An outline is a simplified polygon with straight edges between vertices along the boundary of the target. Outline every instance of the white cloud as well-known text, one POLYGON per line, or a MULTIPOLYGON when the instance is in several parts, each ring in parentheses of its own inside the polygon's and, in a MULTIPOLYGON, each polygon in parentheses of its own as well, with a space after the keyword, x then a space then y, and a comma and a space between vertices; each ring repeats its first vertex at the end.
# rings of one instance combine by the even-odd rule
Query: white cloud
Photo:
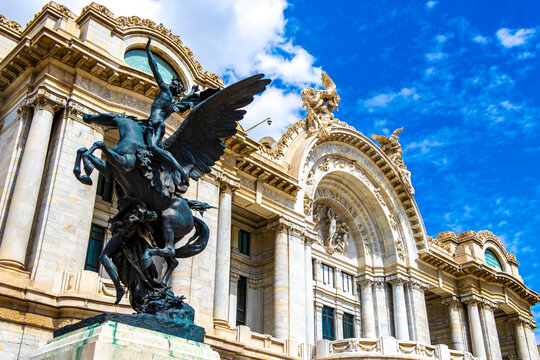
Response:
POLYGON ((426 7, 430 9, 434 8, 437 4, 439 2, 435 1, 431 0, 433 1, 429 1, 426 3, 426 7))
POLYGON ((272 119, 272 123, 269 127, 265 122, 249 132, 249 136, 254 139, 258 140, 266 136, 271 136, 277 141, 286 128, 291 124, 301 119, 299 110, 302 103, 300 94, 296 92, 286 92, 285 90, 270 86, 262 95, 257 96, 252 104, 245 108, 247 110, 247 114, 245 118, 242 122, 242 128, 247 129, 268 117, 272 119))
POLYGON ((432 61, 441 60, 446 55, 442 52, 437 52, 435 53, 428 53, 424 56, 428 59, 426 60, 432 61))
POLYGON ((488 38, 480 35, 477 35, 477 36, 473 38, 473 41, 480 44, 486 44, 488 42, 488 38))
MULTIPOLYGON (((228 0, 224 1, 202 0, 195 1, 185 0, 99 0, 98 3, 104 5, 117 16, 127 16, 134 15, 161 23, 180 37, 184 44, 190 48, 205 70, 214 72, 223 77, 230 83, 253 74, 262 72, 272 79, 280 79, 284 87, 295 94, 271 87, 256 100, 254 106, 250 107, 248 117, 263 119, 271 115, 273 122, 271 130, 272 136, 279 137, 278 132, 300 118, 299 113, 301 109, 300 89, 309 85, 319 85, 321 68, 314 66, 315 58, 305 49, 295 44, 285 33, 286 20, 283 12, 288 6, 287 0, 228 0), (265 99, 270 105, 263 105, 260 99, 265 99)), ((16 19, 24 25, 49 0, 22 0, 18 3, 4 4, 3 12, 10 20, 14 14, 24 20, 16 19)), ((76 14, 80 14, 83 7, 89 4, 90 0, 75 0, 69 2, 68 8, 76 14)), ((258 130, 251 133, 257 138, 258 130)))
POLYGON ((522 45, 526 43, 529 38, 535 35, 536 31, 535 29, 527 29, 511 30, 507 28, 500 28, 496 34, 498 38, 502 45, 508 48, 522 45))
POLYGON ((369 99, 363 101, 363 105, 371 111, 375 108, 382 108, 386 107, 395 100, 416 100, 420 97, 417 93, 415 88, 402 88, 399 92, 395 93, 382 93, 375 96, 369 99))
POLYGON ((445 42, 448 38, 447 36, 443 35, 437 35, 436 38, 437 41, 441 43, 445 42))

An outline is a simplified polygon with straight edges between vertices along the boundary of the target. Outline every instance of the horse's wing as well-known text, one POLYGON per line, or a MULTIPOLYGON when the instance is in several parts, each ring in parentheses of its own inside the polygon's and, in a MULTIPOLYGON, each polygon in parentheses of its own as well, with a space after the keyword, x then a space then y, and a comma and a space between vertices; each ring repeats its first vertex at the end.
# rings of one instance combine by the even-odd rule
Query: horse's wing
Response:
POLYGON ((189 176, 195 180, 199 179, 204 173, 212 172, 210 168, 224 154, 225 144, 219 139, 234 135, 237 130, 236 122, 242 120, 246 112, 240 109, 251 103, 255 95, 263 91, 270 82, 269 78, 263 80, 264 74, 258 74, 235 83, 209 97, 194 108, 174 133, 162 143, 161 147, 171 153, 182 166, 194 165, 189 176))

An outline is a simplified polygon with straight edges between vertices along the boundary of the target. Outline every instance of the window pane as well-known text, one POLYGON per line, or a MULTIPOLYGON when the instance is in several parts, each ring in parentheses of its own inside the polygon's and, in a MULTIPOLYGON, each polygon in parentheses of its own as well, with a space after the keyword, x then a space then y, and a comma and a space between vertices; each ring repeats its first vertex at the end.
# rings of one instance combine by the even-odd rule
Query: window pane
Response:
POLYGON ((105 228, 97 225, 92 224, 89 240, 85 264, 85 270, 89 270, 91 271, 98 272, 99 266, 99 256, 102 250, 105 232, 105 228))
POLYGON ((343 315, 343 338, 345 339, 350 338, 354 338, 354 319, 353 315, 345 313, 343 315))
POLYGON ((334 323, 334 309, 324 306, 323 305, 322 314, 322 321, 323 339, 331 340, 335 340, 334 323))
POLYGON ((238 249, 240 253, 247 255, 249 255, 249 253, 250 233, 246 231, 242 230, 239 230, 238 239, 238 249))
POLYGON ((237 306, 236 321, 236 325, 246 325, 246 312, 247 290, 247 277, 240 276, 237 286, 238 286, 237 291, 237 306))
POLYGON ((323 275, 323 283, 332 287, 334 287, 334 268, 331 267, 325 264, 321 264, 323 275))
POLYGON ((96 193, 101 197, 103 201, 111 202, 112 200, 113 188, 113 181, 109 182, 105 179, 101 173, 100 173, 98 177, 98 182, 97 189, 96 193))
POLYGON ((342 272, 342 287, 344 292, 348 292, 351 293, 352 291, 352 279, 353 279, 352 275, 342 272))
MULTIPOLYGON (((142 49, 135 49, 125 52, 124 59, 127 64, 135 68, 151 74, 152 72, 149 65, 146 51, 142 49)), ((173 78, 178 76, 175 70, 161 57, 153 52, 153 54, 157 64, 157 69, 162 78, 166 83, 170 83, 173 78)))
POLYGON ((500 262, 497 257, 493 251, 488 249, 488 250, 485 251, 485 259, 487 264, 492 267, 496 268, 501 271, 502 271, 502 266, 500 262))

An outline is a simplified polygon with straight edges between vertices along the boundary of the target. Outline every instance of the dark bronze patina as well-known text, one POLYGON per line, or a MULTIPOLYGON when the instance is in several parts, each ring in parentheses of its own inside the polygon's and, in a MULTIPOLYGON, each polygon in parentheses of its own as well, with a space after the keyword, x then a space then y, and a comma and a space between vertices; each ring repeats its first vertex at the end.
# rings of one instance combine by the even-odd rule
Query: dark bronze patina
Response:
POLYGON ((223 89, 208 89, 200 92, 198 86, 194 86, 189 94, 183 97, 185 90, 180 79, 176 78, 169 84, 164 82, 157 70, 156 62, 151 52, 149 39, 146 47, 150 66, 160 90, 152 105, 149 119, 140 119, 123 114, 112 114, 84 115, 83 121, 105 127, 118 128, 120 141, 112 148, 108 148, 102 141, 95 142, 90 149, 80 148, 77 153, 74 174, 84 184, 93 184, 89 176, 96 168, 107 180, 114 181, 118 197, 119 213, 112 219, 111 230, 113 235, 102 252, 100 260, 116 287, 116 304, 120 301, 125 292, 122 283, 129 291, 131 305, 137 313, 152 314, 174 318, 191 317, 192 309, 171 291, 167 284, 173 271, 178 264, 177 258, 185 258, 193 256, 204 250, 209 238, 209 230, 205 222, 192 214, 192 210, 202 213, 213 206, 194 200, 183 199, 182 194, 187 191, 190 179, 197 181, 203 174, 211 172, 211 167, 223 155, 225 146, 221 139, 235 134, 237 130, 237 121, 241 120, 247 111, 240 109, 252 102, 255 95, 263 91, 270 81, 259 74, 240 81, 223 89), (189 110, 189 114, 174 133, 162 142, 165 127, 164 122, 173 112, 184 113, 189 110), (164 258, 167 268, 164 276, 160 279, 151 256, 159 256, 164 258), (177 249, 173 246, 193 229, 195 233, 184 245, 177 249), (99 148, 107 160, 101 160, 92 153, 99 148), (82 160, 84 174, 80 174, 82 160))

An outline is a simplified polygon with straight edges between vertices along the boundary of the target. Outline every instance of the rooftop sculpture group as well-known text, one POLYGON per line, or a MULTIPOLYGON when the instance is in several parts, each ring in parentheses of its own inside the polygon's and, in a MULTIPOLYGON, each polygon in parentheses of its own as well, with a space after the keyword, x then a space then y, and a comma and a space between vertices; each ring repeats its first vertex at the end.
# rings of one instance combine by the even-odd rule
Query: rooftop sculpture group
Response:
POLYGON ((90 149, 82 148, 78 150, 74 171, 75 177, 85 184, 93 184, 89 176, 95 168, 108 180, 115 180, 115 189, 118 196, 119 212, 112 220, 111 229, 112 235, 99 258, 116 287, 116 304, 120 301, 125 291, 122 284, 128 287, 132 308, 139 313, 156 314, 165 314, 170 317, 184 317, 187 310, 182 297, 175 296, 167 284, 179 258, 192 257, 206 248, 210 232, 205 222, 191 214, 193 210, 202 213, 213 206, 194 200, 183 199, 182 195, 187 191, 190 179, 197 180, 206 173, 211 172, 211 167, 224 154, 225 144, 219 139, 236 134, 237 121, 241 120, 247 111, 240 109, 252 102, 255 95, 263 91, 270 81, 259 74, 240 81, 224 89, 207 89, 201 92, 196 85, 183 97, 185 90, 180 78, 173 79, 170 84, 165 83, 157 70, 156 62, 150 50, 150 38, 146 47, 149 64, 160 91, 153 102, 149 119, 140 119, 124 114, 110 114, 84 115, 83 120, 100 126, 118 128, 120 141, 112 148, 108 148, 102 141, 95 142, 90 149), (164 141, 165 121, 174 112, 183 113, 188 110, 192 110, 174 133, 164 141), (162 256, 167 267, 164 275, 160 278, 151 256, 162 256), (184 245, 177 249, 173 246, 194 229, 195 233, 184 245), (106 160, 96 157, 93 152, 100 148, 106 160), (80 173, 82 160, 84 173, 80 173))

